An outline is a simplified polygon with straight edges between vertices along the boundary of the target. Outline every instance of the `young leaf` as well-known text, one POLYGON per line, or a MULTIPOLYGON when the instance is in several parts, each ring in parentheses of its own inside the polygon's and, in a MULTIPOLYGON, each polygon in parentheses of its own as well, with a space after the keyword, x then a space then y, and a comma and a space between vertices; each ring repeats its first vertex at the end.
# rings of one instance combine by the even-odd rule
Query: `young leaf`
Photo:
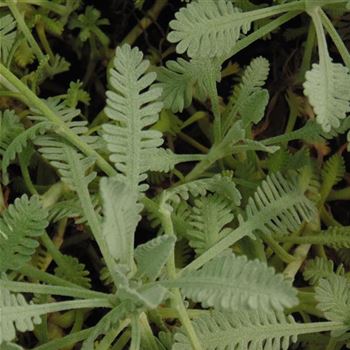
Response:
POLYGON ((76 284, 85 288, 91 288, 91 280, 89 276, 90 273, 86 269, 84 264, 80 263, 78 259, 72 256, 64 255, 63 260, 64 263, 60 263, 55 269, 55 275, 68 281, 76 284))
POLYGON ((182 294, 196 302, 201 302, 204 307, 213 307, 219 311, 230 311, 256 309, 262 309, 266 312, 272 309, 280 311, 285 307, 292 307, 298 303, 296 292, 292 286, 290 281, 284 280, 282 274, 276 274, 274 269, 257 260, 252 261, 248 261, 245 256, 237 256, 230 254, 217 257, 207 263, 199 270, 185 273, 182 277, 174 281, 175 285, 181 288, 182 294))
MULTIPOLYGON (((321 279, 328 278, 334 274, 334 265, 333 261, 324 258, 316 257, 315 259, 308 261, 305 267, 303 274, 304 278, 312 285, 316 285, 321 279)), ((344 268, 341 264, 337 269, 335 273, 340 275, 344 275, 344 268)))
POLYGON ((37 197, 32 197, 29 199, 25 194, 21 198, 17 198, 14 203, 5 210, 0 218, 0 272, 5 272, 9 269, 16 270, 22 267, 25 263, 29 261, 36 248, 39 244, 36 239, 42 234, 47 225, 47 212, 41 206, 37 197))
POLYGON ((4 155, 6 152, 8 147, 11 143, 13 139, 14 139, 24 131, 24 127, 21 123, 19 117, 15 113, 15 111, 6 109, 5 111, 0 111, 0 164, 2 165, 4 155))
POLYGON ((129 188, 126 184, 119 181, 115 178, 102 178, 100 185, 101 193, 103 200, 104 217, 103 230, 103 234, 110 252, 114 259, 120 264, 124 265, 131 272, 133 264, 134 238, 136 227, 140 219, 140 213, 142 206, 137 201, 138 197, 136 192, 129 188))
POLYGON ((321 200, 324 201, 329 194, 332 189, 337 183, 341 181, 345 174, 346 169, 345 168, 345 163, 343 158, 340 154, 335 154, 330 158, 326 161, 322 169, 322 177, 321 196, 321 200))
POLYGON ((346 277, 333 274, 325 279, 321 279, 318 286, 316 288, 316 295, 315 297, 318 302, 318 307, 324 314, 327 319, 331 321, 339 321, 350 325, 350 282, 346 277))
POLYGON ((185 52, 191 57, 211 57, 220 56, 229 53, 241 35, 241 31, 244 35, 249 31, 251 24, 251 19, 241 12, 239 8, 233 6, 231 2, 224 0, 195 1, 182 8, 175 15, 176 19, 170 22, 170 26, 173 31, 169 33, 168 40, 173 43, 178 43, 176 47, 177 53, 181 54, 185 52))
POLYGON ((162 269, 175 247, 175 237, 167 235, 163 235, 156 238, 144 244, 140 245, 136 248, 134 253, 138 268, 138 276, 145 276, 151 281, 155 280, 159 275, 162 269))
POLYGON ((128 44, 117 48, 110 80, 112 90, 107 91, 107 106, 105 110, 108 117, 113 120, 116 124, 105 124, 103 128, 104 134, 103 136, 111 153, 110 159, 121 174, 120 179, 127 184, 132 191, 144 191, 149 187, 142 182, 147 178, 146 172, 150 169, 147 163, 147 157, 151 151, 156 150, 163 142, 161 133, 155 130, 145 130, 146 127, 157 122, 159 113, 162 107, 162 103, 157 101, 162 92, 160 88, 150 87, 156 78, 156 73, 146 73, 149 66, 149 61, 143 59, 143 55, 137 48, 131 49, 128 44))
POLYGON ((316 115, 316 120, 322 127, 325 132, 330 132, 332 128, 338 128, 340 125, 340 121, 345 118, 350 111, 350 99, 348 93, 350 86, 350 73, 347 67, 346 67, 341 64, 332 62, 331 58, 327 57, 318 64, 313 64, 312 69, 306 73, 306 80, 304 84, 304 94, 308 97, 311 104, 314 108, 316 115))
POLYGON ((7 63, 7 60, 12 47, 15 43, 16 35, 16 22, 12 16, 12 15, 8 14, 0 17, 0 62, 7 63))
POLYGON ((30 141, 35 139, 38 134, 42 134, 54 126, 51 122, 39 122, 39 123, 24 131, 12 140, 12 142, 8 145, 6 150, 3 155, 2 165, 2 169, 3 183, 8 185, 9 180, 8 178, 7 169, 11 161, 15 159, 16 155, 20 154, 27 146, 30 141))
POLYGON ((232 221, 234 217, 232 211, 231 203, 223 197, 216 194, 212 194, 195 200, 195 205, 192 210, 190 218, 188 219, 189 227, 186 231, 185 237, 189 240, 189 245, 195 249, 197 256, 201 254, 212 246, 232 231, 233 229, 225 226, 232 221))
POLYGON ((261 117, 265 109, 269 96, 268 91, 262 88, 265 83, 269 73, 269 61, 262 57, 257 57, 251 61, 251 62, 244 72, 240 84, 236 85, 233 91, 232 97, 230 99, 223 116, 223 131, 226 132, 230 129, 239 114, 242 118, 245 126, 250 122, 257 123, 261 117))

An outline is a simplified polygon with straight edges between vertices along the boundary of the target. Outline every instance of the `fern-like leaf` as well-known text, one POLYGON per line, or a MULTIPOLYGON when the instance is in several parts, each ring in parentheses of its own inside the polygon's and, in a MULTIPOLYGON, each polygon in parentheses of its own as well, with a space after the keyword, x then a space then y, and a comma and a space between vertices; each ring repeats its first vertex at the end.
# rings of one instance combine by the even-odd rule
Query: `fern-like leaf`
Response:
POLYGON ((191 103, 194 94, 199 100, 205 100, 209 94, 210 84, 220 81, 221 77, 221 63, 219 60, 203 58, 199 59, 192 59, 190 62, 180 58, 175 61, 167 61, 166 67, 160 67, 157 71, 157 78, 160 83, 155 85, 162 87, 162 99, 164 102, 164 107, 170 109, 174 112, 182 112, 184 108, 188 107, 191 103))
POLYGON ((228 105, 223 116, 224 122, 224 132, 226 132, 232 125, 238 114, 243 117, 245 126, 249 122, 258 122, 262 114, 261 112, 255 115, 256 110, 250 111, 255 113, 249 113, 249 106, 254 106, 255 110, 258 102, 263 104, 259 107, 264 111, 265 107, 263 102, 268 101, 268 91, 262 88, 265 83, 269 73, 269 64, 268 60, 262 57, 258 57, 253 59, 249 65, 245 70, 240 84, 235 86, 232 96, 229 101, 228 105), (257 101, 262 98, 261 102, 257 101))
POLYGON ((19 117, 14 113, 16 112, 8 109, 4 111, 0 111, 0 157, 1 155, 0 161, 2 165, 3 157, 8 147, 11 143, 13 139, 14 139, 24 131, 24 127, 21 123, 19 117))
MULTIPOLYGON (((298 229, 304 220, 310 221, 316 211, 314 205, 304 194, 304 190, 298 185, 297 181, 293 180, 288 181, 279 173, 275 173, 267 177, 257 189, 253 197, 249 198, 248 203, 245 209, 246 215, 245 223, 253 228, 267 234, 276 233, 283 233, 292 232, 298 229)), ((240 218, 241 222, 244 219, 240 218)))
POLYGON ((163 235, 156 238, 144 244, 138 246, 135 250, 135 259, 137 263, 138 267, 138 276, 145 276, 151 280, 155 280, 159 275, 164 265, 168 259, 175 246, 175 237, 167 235, 163 235))
POLYGON ((80 263, 78 259, 74 257, 65 255, 59 265, 55 270, 55 275, 83 287, 87 288, 91 288, 91 280, 89 276, 89 271, 87 271, 84 264, 80 263))
POLYGON ((315 285, 323 278, 327 278, 331 276, 335 273, 339 275, 344 275, 344 267, 340 264, 334 273, 334 261, 324 258, 317 257, 313 260, 308 261, 305 267, 303 274, 305 280, 309 281, 310 284, 315 285))
POLYGON ((316 288, 316 293, 315 297, 318 302, 318 307, 324 314, 327 319, 331 321, 336 321, 343 322, 350 325, 350 281, 345 277, 334 274, 325 279, 321 279, 318 286, 316 288))
POLYGON ((40 313, 26 311, 26 306, 29 306, 27 302, 22 294, 13 294, 9 292, 5 287, 0 286, 0 308, 1 312, 0 333, 0 344, 5 341, 12 341, 16 336, 16 329, 22 332, 29 331, 33 331, 35 325, 41 323, 40 313))
POLYGON ((215 194, 204 197, 201 197, 195 201, 195 205, 188 221, 190 226, 186 231, 185 237, 189 240, 189 245, 195 249, 197 256, 201 254, 212 246, 232 231, 233 229, 226 227, 233 219, 231 203, 225 198, 216 194, 215 194))
POLYGON ((16 22, 12 15, 8 14, 0 17, 0 62, 4 63, 6 64, 10 52, 12 48, 15 43, 16 35, 16 22))
POLYGON ((11 162, 15 159, 16 155, 20 154, 27 146, 30 141, 35 139, 39 135, 45 133, 49 129, 53 127, 53 124, 50 122, 41 122, 37 124, 19 134, 8 146, 6 150, 3 155, 2 165, 2 169, 3 183, 7 185, 9 180, 8 178, 7 169, 11 162))
POLYGON ((75 149, 54 137, 46 136, 42 136, 35 141, 40 146, 39 150, 42 154, 50 163, 53 167, 57 169, 61 176, 62 181, 64 182, 74 190, 77 190, 77 185, 82 186, 88 186, 90 182, 94 180, 97 172, 89 171, 94 164, 94 159, 90 157, 87 157, 77 152, 75 149), (79 170, 77 166, 79 163, 79 170))
POLYGON ((190 3, 175 14, 176 19, 170 22, 171 31, 168 36, 168 40, 173 43, 178 43, 176 47, 177 51, 180 55, 186 51, 189 56, 210 57, 221 56, 230 52, 242 33, 246 34, 250 30, 251 24, 251 19, 244 14, 239 8, 233 6, 232 2, 224 0, 209 0, 204 1, 198 1, 190 3))
POLYGON ((143 55, 137 48, 131 49, 129 45, 125 45, 117 48, 110 80, 112 90, 107 91, 107 106, 105 110, 107 116, 115 122, 115 124, 107 124, 103 126, 105 140, 108 148, 111 153, 110 159, 120 173, 120 179, 126 183, 133 190, 143 191, 147 189, 147 185, 143 183, 147 176, 146 173, 149 169, 146 158, 150 151, 157 149, 163 142, 161 133, 155 130, 145 130, 145 128, 157 122, 159 113, 162 107, 162 103, 157 101, 161 94, 161 88, 150 87, 156 78, 156 73, 146 73, 149 66, 149 61, 143 59, 143 55))
POLYGON ((324 201, 329 194, 332 189, 337 183, 341 181, 345 174, 345 163, 343 158, 340 154, 335 154, 330 158, 326 161, 322 169, 322 177, 321 196, 321 200, 324 201))
POLYGON ((281 274, 276 274, 274 269, 257 260, 250 261, 244 256, 237 257, 232 254, 217 257, 207 263, 199 270, 186 273, 174 282, 176 286, 181 288, 183 295, 191 299, 196 302, 201 302, 204 307, 213 307, 219 311, 230 311, 256 309, 263 309, 266 311, 272 309, 277 310, 281 310, 285 307, 291 307, 298 303, 296 292, 293 288, 290 281, 285 280, 281 274))
POLYGON ((316 120, 322 127, 325 132, 330 132, 332 128, 338 128, 340 125, 340 121, 345 118, 350 111, 350 100, 348 92, 350 89, 350 73, 347 67, 337 63, 333 63, 330 57, 327 57, 318 64, 313 64, 312 69, 306 73, 306 80, 304 84, 304 92, 313 107, 316 114, 316 120))
MULTIPOLYGON (((210 315, 206 315, 198 318, 193 321, 194 328, 200 340, 203 350, 217 350, 221 349, 244 350, 285 350, 289 349, 290 344, 296 342, 298 334, 303 334, 305 331, 305 326, 295 322, 292 316, 286 316, 282 313, 265 312, 257 311, 251 311, 247 312, 237 312, 230 314, 215 312, 210 315)), ((175 343, 172 350, 191 350, 192 346, 184 331, 175 334, 175 343)))
POLYGON ((43 232, 47 225, 47 213, 40 205, 37 197, 32 197, 29 199, 25 194, 21 198, 17 198, 14 203, 9 206, 3 213, 0 219, 0 272, 5 272, 9 269, 16 270, 22 267, 30 258, 39 244, 36 240, 43 232))

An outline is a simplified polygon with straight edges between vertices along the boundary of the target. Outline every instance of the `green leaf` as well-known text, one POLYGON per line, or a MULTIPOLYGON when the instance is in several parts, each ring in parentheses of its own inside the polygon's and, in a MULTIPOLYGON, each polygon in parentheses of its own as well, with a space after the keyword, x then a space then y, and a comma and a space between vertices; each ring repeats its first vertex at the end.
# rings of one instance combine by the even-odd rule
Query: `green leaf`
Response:
POLYGON ((347 67, 341 64, 332 62, 331 58, 327 57, 318 64, 312 64, 312 70, 306 73, 306 80, 304 83, 304 94, 308 97, 310 102, 313 107, 316 114, 316 120, 322 127, 325 132, 330 132, 332 128, 338 128, 340 125, 340 121, 345 118, 350 111, 350 98, 348 92, 350 89, 350 73, 347 67))
MULTIPOLYGON (((238 312, 229 314, 214 312, 209 315, 201 316, 193 321, 193 325, 204 350, 222 349, 259 350, 285 350, 289 349, 290 344, 296 342, 298 334, 304 334, 303 324, 297 324, 294 320, 292 316, 286 316, 282 313, 274 313, 270 311, 264 312, 260 311, 238 312)), ((193 349, 183 329, 182 331, 175 334, 175 343, 172 350, 189 350, 193 349)))
POLYGON ((345 168, 345 163, 343 158, 340 154, 335 154, 325 162, 324 166, 323 166, 321 175, 322 175, 321 198, 322 201, 325 201, 330 192, 334 186, 342 180, 345 174, 346 169, 345 168))
POLYGON ((176 19, 171 21, 169 25, 172 30, 168 36, 168 40, 172 43, 178 43, 176 47, 177 53, 181 54, 185 52, 191 57, 197 56, 202 57, 210 57, 221 56, 229 53, 232 48, 240 37, 241 33, 245 34, 250 30, 251 24, 251 19, 241 12, 239 8, 233 6, 231 2, 224 0, 206 0, 193 2, 182 8, 175 14, 176 19))
POLYGON ((15 44, 16 34, 16 22, 12 15, 8 14, 0 17, 0 62, 2 62, 6 64, 11 50, 14 44, 15 44))
POLYGON ((262 309, 267 312, 272 309, 280 311, 285 307, 290 307, 295 306, 298 302, 296 295, 296 291, 292 286, 291 281, 284 280, 283 275, 275 273, 274 269, 270 267, 258 260, 250 261, 244 256, 236 256, 232 254, 228 254, 217 257, 205 264, 200 270, 184 273, 185 274, 173 282, 174 284, 181 289, 183 295, 191 299, 196 302, 201 302, 203 307, 213 307, 219 311, 230 311, 256 309, 262 309))
POLYGON ((89 276, 90 273, 86 269, 84 264, 80 263, 78 259, 72 256, 64 255, 62 260, 60 259, 58 267, 55 268, 55 275, 68 281, 76 284, 85 288, 91 288, 91 280, 89 276))
POLYGON ((151 151, 156 150, 163 142, 161 133, 155 130, 144 129, 158 121, 158 114, 162 108, 162 103, 158 101, 162 89, 150 86, 156 78, 155 72, 145 73, 150 65, 149 61, 143 59, 143 55, 137 48, 131 49, 128 44, 117 48, 110 80, 111 90, 107 92, 107 105, 105 112, 109 118, 116 123, 103 125, 103 136, 111 153, 110 159, 120 173, 120 180, 128 184, 131 190, 145 191, 149 186, 143 182, 147 177, 146 171, 150 170, 147 161, 147 157, 151 151))
POLYGON ((167 235, 163 235, 153 239, 144 244, 140 245, 136 248, 134 253, 138 268, 138 276, 145 276, 151 281, 155 280, 159 275, 163 267, 167 261, 172 251, 174 250, 176 238, 172 236, 167 235))
POLYGON ((5 341, 12 341, 16 336, 16 330, 23 332, 28 331, 34 331, 34 325, 41 324, 40 312, 30 311, 30 306, 25 299, 22 294, 12 294, 4 287, 0 286, 0 320, 1 318, 0 327, 0 344, 5 341))
POLYGON ((41 206, 37 197, 32 197, 29 199, 25 194, 20 198, 18 198, 5 210, 0 218, 0 272, 5 272, 9 269, 16 270, 22 267, 25 263, 29 261, 36 248, 39 244, 36 238, 43 234, 44 230, 48 224, 47 219, 47 212, 41 206))
POLYGON ((190 246, 195 249, 197 255, 199 255, 211 247, 221 239, 234 230, 227 226, 234 218, 232 211, 231 203, 225 198, 216 194, 212 194, 195 200, 195 205, 192 210, 191 216, 188 220, 189 226, 186 231, 185 236, 189 241, 190 246))
POLYGON ((26 130, 22 132, 16 137, 12 141, 7 147, 6 151, 3 153, 2 168, 3 183, 6 185, 9 181, 8 176, 7 169, 11 162, 15 159, 16 155, 20 154, 27 146, 30 141, 33 140, 39 135, 45 133, 49 129, 53 127, 53 124, 50 122, 39 122, 39 123, 26 130))
POLYGON ((259 123, 264 116, 265 110, 267 105, 269 101, 269 94, 266 89, 262 89, 251 94, 242 106, 240 112, 241 117, 243 122, 243 126, 246 127, 252 123, 255 124, 259 123))
POLYGON ((243 121, 245 127, 251 122, 257 123, 263 115, 269 96, 268 91, 262 88, 267 80, 270 68, 268 60, 262 57, 258 57, 253 59, 244 71, 241 81, 241 83, 235 86, 223 116, 223 129, 225 133, 231 128, 238 115, 240 115, 243 121))
POLYGON ((114 259, 120 264, 124 265, 131 272, 133 264, 134 240, 134 236, 137 225, 140 219, 140 213, 142 206, 137 202, 138 196, 136 192, 132 190, 125 184, 114 178, 102 178, 100 184, 100 188, 103 201, 104 223, 103 221, 103 234, 110 252, 114 259))
POLYGON ((325 279, 321 279, 318 286, 316 288, 316 293, 315 297, 318 302, 318 307, 324 314, 327 319, 331 321, 338 321, 343 322, 350 325, 350 284, 349 280, 345 277, 333 274, 325 279))
POLYGON ((1 155, 0 162, 1 166, 2 164, 4 155, 12 141, 14 139, 24 131, 24 127, 21 123, 19 118, 16 114, 15 111, 6 109, 6 110, 0 112, 0 157, 1 155))
POLYGON ((288 232, 293 232, 298 229, 304 220, 309 221, 311 220, 315 212, 314 204, 304 195, 304 191, 294 178, 288 181, 279 173, 275 173, 268 176, 257 189, 253 197, 249 198, 248 203, 245 209, 246 215, 245 221, 248 226, 267 234, 271 234, 272 232, 285 234, 288 232))
POLYGON ((317 257, 315 259, 308 261, 306 265, 304 270, 303 275, 306 281, 308 281, 312 285, 316 285, 321 279, 330 277, 335 273, 343 276, 344 272, 344 267, 341 265, 338 266, 336 272, 334 272, 334 262, 325 258, 317 257))

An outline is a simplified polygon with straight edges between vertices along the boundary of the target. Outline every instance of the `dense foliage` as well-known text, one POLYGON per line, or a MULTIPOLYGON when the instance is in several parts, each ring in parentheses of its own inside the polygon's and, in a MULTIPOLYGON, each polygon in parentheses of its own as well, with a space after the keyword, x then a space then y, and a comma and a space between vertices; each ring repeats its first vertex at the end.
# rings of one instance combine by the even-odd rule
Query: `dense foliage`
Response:
POLYGON ((350 105, 349 0, 279 0, 262 2, 246 0, 175 0, 91 2, 76 0, 2 0, 0 8, 0 350, 30 349, 45 350, 66 349, 231 350, 350 349, 350 216, 346 206, 350 198, 350 181, 347 165, 350 137, 350 105), (130 21, 119 20, 127 15, 130 21))

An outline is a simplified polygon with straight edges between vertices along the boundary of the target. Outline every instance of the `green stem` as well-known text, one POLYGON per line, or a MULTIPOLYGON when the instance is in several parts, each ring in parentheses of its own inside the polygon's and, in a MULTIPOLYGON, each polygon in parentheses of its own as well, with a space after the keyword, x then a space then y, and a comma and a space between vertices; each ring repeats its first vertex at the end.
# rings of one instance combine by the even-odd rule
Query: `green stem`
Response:
POLYGON ((108 299, 109 295, 101 292, 97 292, 85 289, 78 287, 77 288, 56 286, 40 284, 35 283, 19 282, 9 281, 5 280, 1 280, 0 285, 8 289, 13 292, 22 293, 32 293, 52 295, 57 295, 83 299, 104 298, 108 299))
POLYGON ((38 195, 38 193, 31 179, 28 168, 24 163, 23 159, 22 158, 20 154, 19 157, 19 163, 22 176, 22 177, 27 188, 29 192, 33 195, 38 195))
POLYGON ((131 339, 130 350, 138 350, 140 349, 141 341, 141 330, 139 322, 139 316, 138 314, 136 315, 132 315, 131 320, 131 330, 132 328, 131 335, 131 339))
POLYGON ((82 341, 86 339, 90 335, 94 328, 95 327, 92 327, 66 336, 62 338, 56 338, 49 342, 43 345, 36 347, 35 350, 59 350, 64 349, 68 347, 71 347, 77 343, 82 341))
POLYGON ((305 79, 305 73, 310 69, 311 65, 312 56, 315 44, 315 31, 314 24, 310 23, 306 42, 304 52, 302 63, 300 69, 297 80, 299 82, 303 82, 305 79))
POLYGON ((145 32, 146 29, 157 19, 161 12, 167 4, 169 0, 156 0, 152 8, 147 12, 146 16, 139 21, 138 22, 136 26, 126 35, 121 44, 128 43, 129 45, 133 45, 134 43, 141 34, 145 32))
MULTIPOLYGON (((112 304, 106 299, 94 298, 96 299, 76 300, 59 302, 42 304, 30 304, 25 306, 25 312, 29 315, 35 315, 39 316, 48 314, 49 313, 59 312, 69 310, 89 308, 112 308, 112 304)), ((8 317, 6 307, 2 310, 5 318, 8 317)))
POLYGON ((24 266, 18 271, 22 274, 28 277, 32 280, 38 280, 49 284, 68 287, 76 288, 80 287, 76 285, 63 279, 53 275, 40 270, 28 264, 24 266))
POLYGON ((344 62, 350 71, 350 54, 348 49, 340 36, 337 31, 328 17, 322 9, 321 8, 319 12, 322 22, 322 23, 336 46, 344 62))
POLYGON ((33 36, 26 23, 25 22, 24 18, 20 12, 17 7, 16 2, 13 2, 13 0, 5 0, 15 19, 19 28, 22 32, 26 39, 29 45, 33 50, 35 54, 39 61, 43 60, 45 56, 33 36))
POLYGON ((350 200, 350 187, 346 187, 346 188, 339 190, 335 190, 331 191, 328 197, 327 196, 327 201, 346 200, 344 201, 350 200))
MULTIPOLYGON (((171 299, 174 306, 178 313, 181 322, 186 331, 190 341, 194 350, 202 350, 202 346, 194 329, 188 314, 185 306, 180 292, 178 288, 174 288, 172 291, 172 295, 171 299)), ((159 211, 161 215, 162 223, 164 230, 165 234, 175 236, 171 215, 170 211, 165 207, 165 203, 161 203, 159 211)), ((176 278, 175 252, 173 250, 168 260, 167 265, 168 276, 172 280, 176 278)))
MULTIPOLYGON (((64 15, 67 11, 65 6, 54 3, 50 0, 21 0, 21 4, 27 4, 31 5, 40 6, 47 9, 60 15, 64 15)), ((6 3, 2 3, 1 1, 0 6, 0 8, 8 6, 8 4, 6 3)))
POLYGON ((264 240, 271 248, 275 253, 283 262, 290 263, 294 261, 295 259, 295 257, 290 254, 272 238, 271 235, 267 234, 263 234, 262 236, 264 240))
POLYGON ((131 320, 127 319, 123 321, 116 327, 111 329, 96 347, 96 350, 108 350, 113 342, 124 329, 130 324, 130 321, 131 320))
POLYGON ((131 334, 132 333, 128 330, 127 330, 119 337, 118 341, 115 344, 111 350, 122 350, 126 349, 126 345, 129 341, 131 334))
POLYGON ((40 110, 43 116, 57 125, 56 133, 61 135, 79 149, 87 156, 91 156, 96 159, 96 163, 107 175, 112 176, 116 175, 116 171, 105 159, 86 143, 68 127, 61 118, 54 113, 46 104, 46 103, 34 94, 24 83, 8 70, 5 66, 0 63, 0 69, 2 76, 17 90, 14 92, 20 92, 29 102, 31 107, 35 107, 40 110))
POLYGON ((50 59, 53 60, 54 58, 54 54, 52 50, 49 42, 46 35, 44 23, 40 21, 36 26, 36 30, 40 41, 47 55, 49 55, 50 59))

